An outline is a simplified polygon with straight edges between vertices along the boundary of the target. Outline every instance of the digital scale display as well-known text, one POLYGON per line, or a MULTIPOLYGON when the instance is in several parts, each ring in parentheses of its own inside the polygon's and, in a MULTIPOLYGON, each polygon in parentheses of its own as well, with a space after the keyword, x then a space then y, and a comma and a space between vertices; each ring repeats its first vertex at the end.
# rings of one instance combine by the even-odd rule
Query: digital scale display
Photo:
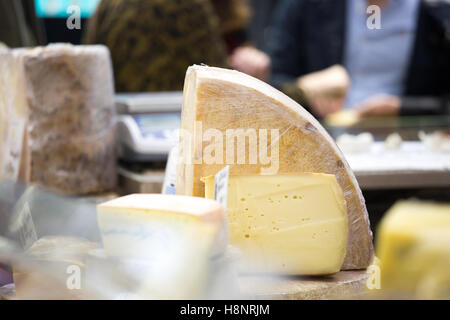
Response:
POLYGON ((171 149, 178 144, 181 121, 181 113, 156 113, 154 114, 120 115, 118 125, 118 134, 119 144, 121 148, 120 157, 125 160, 130 161, 145 161, 159 159, 166 159, 171 149))
POLYGON ((136 122, 140 130, 141 135, 144 139, 148 138, 159 139, 166 139, 170 138, 174 133, 174 131, 180 128, 181 120, 181 114, 152 114, 150 115, 133 115, 133 118, 136 122))

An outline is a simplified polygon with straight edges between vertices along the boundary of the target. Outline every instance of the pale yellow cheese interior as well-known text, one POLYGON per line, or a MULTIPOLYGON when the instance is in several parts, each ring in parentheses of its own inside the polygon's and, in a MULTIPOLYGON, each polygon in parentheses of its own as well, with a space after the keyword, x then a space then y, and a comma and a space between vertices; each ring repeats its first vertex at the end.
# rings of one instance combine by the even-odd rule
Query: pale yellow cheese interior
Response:
POLYGON ((432 299, 440 298, 450 299, 450 205, 413 201, 404 201, 396 204, 388 213, 381 223, 377 240, 377 255, 380 259, 381 273, 381 288, 407 298, 432 299))
MULTIPOLYGON (((247 272, 265 272, 296 275, 320 275, 338 272, 341 268, 346 252, 348 234, 346 205, 342 191, 333 175, 308 173, 299 174, 230 176, 229 180, 227 213, 229 221, 230 243, 241 249, 243 258, 243 270, 247 272)), ((206 198, 214 198, 214 176, 204 178, 206 198)))

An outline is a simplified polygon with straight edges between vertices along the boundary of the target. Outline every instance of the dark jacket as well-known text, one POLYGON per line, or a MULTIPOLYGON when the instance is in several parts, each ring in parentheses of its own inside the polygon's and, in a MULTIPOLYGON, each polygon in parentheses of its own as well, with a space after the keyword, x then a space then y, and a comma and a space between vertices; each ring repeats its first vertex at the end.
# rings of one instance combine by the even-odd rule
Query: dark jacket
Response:
POLYGON ((36 14, 35 9, 34 0, 0 0, 0 41, 13 48, 18 47, 42 45, 46 42, 45 38, 44 29, 36 14))
MULTIPOLYGON (((295 99, 307 104, 300 92, 296 92, 294 82, 300 76, 329 67, 335 64, 344 64, 345 43, 347 18, 347 0, 282 0, 278 6, 272 26, 270 30, 267 49, 272 59, 272 84, 284 91, 295 99)), ((405 79, 405 93, 402 99, 402 114, 408 115, 415 114, 436 114, 449 113, 450 79, 450 4, 443 1, 432 1, 422 0, 420 4, 417 27, 412 55, 405 79)))
POLYGON ((187 68, 191 65, 203 63, 216 66, 227 66, 227 60, 226 48, 219 29, 219 20, 209 0, 133 0, 102 0, 99 5, 96 12, 89 22, 85 36, 85 44, 103 44, 110 48, 114 69, 116 92, 174 91, 183 90, 183 84, 187 68))

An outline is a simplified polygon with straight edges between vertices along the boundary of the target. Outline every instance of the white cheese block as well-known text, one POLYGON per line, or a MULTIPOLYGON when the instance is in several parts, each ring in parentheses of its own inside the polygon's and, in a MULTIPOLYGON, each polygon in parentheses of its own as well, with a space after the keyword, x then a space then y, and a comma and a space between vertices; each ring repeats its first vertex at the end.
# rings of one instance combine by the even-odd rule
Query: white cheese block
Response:
MULTIPOLYGON (((192 197, 155 194, 134 194, 106 202, 98 206, 98 221, 105 250, 108 255, 125 259, 129 265, 130 272, 135 273, 142 284, 138 291, 139 296, 168 299, 189 299, 200 297, 207 284, 210 258, 215 249, 223 224, 223 211, 221 205, 216 201, 192 197)), ((220 247, 225 248, 227 243, 223 243, 220 247)))
POLYGON ((217 173, 226 165, 230 165, 230 174, 235 175, 268 174, 279 174, 301 172, 315 172, 335 175, 344 195, 347 204, 349 233, 346 257, 342 269, 358 269, 365 268, 370 264, 373 254, 372 235, 364 199, 354 175, 343 155, 333 140, 315 118, 294 101, 269 85, 247 75, 235 71, 203 66, 193 66, 188 69, 185 82, 182 116, 179 163, 177 185, 177 193, 183 195, 204 196, 204 186, 200 179, 217 173))
MULTIPOLYGON (((154 194, 134 194, 109 201, 98 206, 98 220, 105 249, 110 256, 127 256, 137 258, 151 258, 165 250, 169 247, 173 248, 181 244, 183 239, 200 243, 205 250, 211 250, 223 223, 223 210, 218 202, 194 197, 154 194)), ((222 245, 225 247, 227 243, 222 245)))

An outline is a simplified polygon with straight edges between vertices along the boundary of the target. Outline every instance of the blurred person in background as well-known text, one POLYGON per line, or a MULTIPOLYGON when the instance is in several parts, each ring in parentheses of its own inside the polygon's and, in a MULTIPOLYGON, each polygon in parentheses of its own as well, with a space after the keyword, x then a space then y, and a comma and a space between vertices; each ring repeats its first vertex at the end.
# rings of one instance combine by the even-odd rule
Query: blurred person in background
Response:
POLYGON ((251 13, 245 1, 240 0, 103 0, 90 20, 83 41, 88 44, 104 44, 110 49, 115 73, 116 91, 122 92, 173 91, 182 90, 186 71, 189 65, 204 63, 211 66, 230 67, 267 79, 269 58, 263 53, 251 47, 246 46, 246 29, 251 13))
POLYGON ((236 49, 247 41, 247 27, 252 15, 251 9, 245 0, 210 0, 218 17, 219 21, 219 31, 226 44, 228 54, 231 54, 236 49))
POLYGON ((441 114, 448 111, 450 88, 450 2, 442 0, 347 0, 343 1, 321 0, 280 0, 268 38, 267 48, 272 60, 272 83, 306 107, 319 118, 344 108, 353 109, 363 116, 384 116, 430 114, 441 114), (377 5, 380 9, 380 28, 369 28, 369 20, 374 12, 367 9, 371 5, 377 5), (303 85, 314 83, 318 85, 303 85))
POLYGON ((35 9, 34 0, 0 0, 0 43, 12 48, 34 46, 45 43, 43 27, 37 17, 35 9))
POLYGON ((228 63, 230 67, 260 79, 264 81, 268 81, 270 74, 270 59, 268 55, 256 47, 257 44, 252 42, 249 38, 249 26, 253 17, 253 8, 263 3, 256 3, 251 7, 247 1, 241 0, 211 0, 214 6, 215 10, 219 17, 220 32, 227 45, 228 63))
POLYGON ((116 89, 119 92, 172 91, 182 90, 186 71, 189 65, 202 63, 215 66, 227 66, 227 53, 225 43, 221 36, 218 19, 210 0, 104 0, 99 3, 96 13, 90 18, 85 36, 85 43, 90 44, 104 44, 110 49, 114 68, 116 89))

